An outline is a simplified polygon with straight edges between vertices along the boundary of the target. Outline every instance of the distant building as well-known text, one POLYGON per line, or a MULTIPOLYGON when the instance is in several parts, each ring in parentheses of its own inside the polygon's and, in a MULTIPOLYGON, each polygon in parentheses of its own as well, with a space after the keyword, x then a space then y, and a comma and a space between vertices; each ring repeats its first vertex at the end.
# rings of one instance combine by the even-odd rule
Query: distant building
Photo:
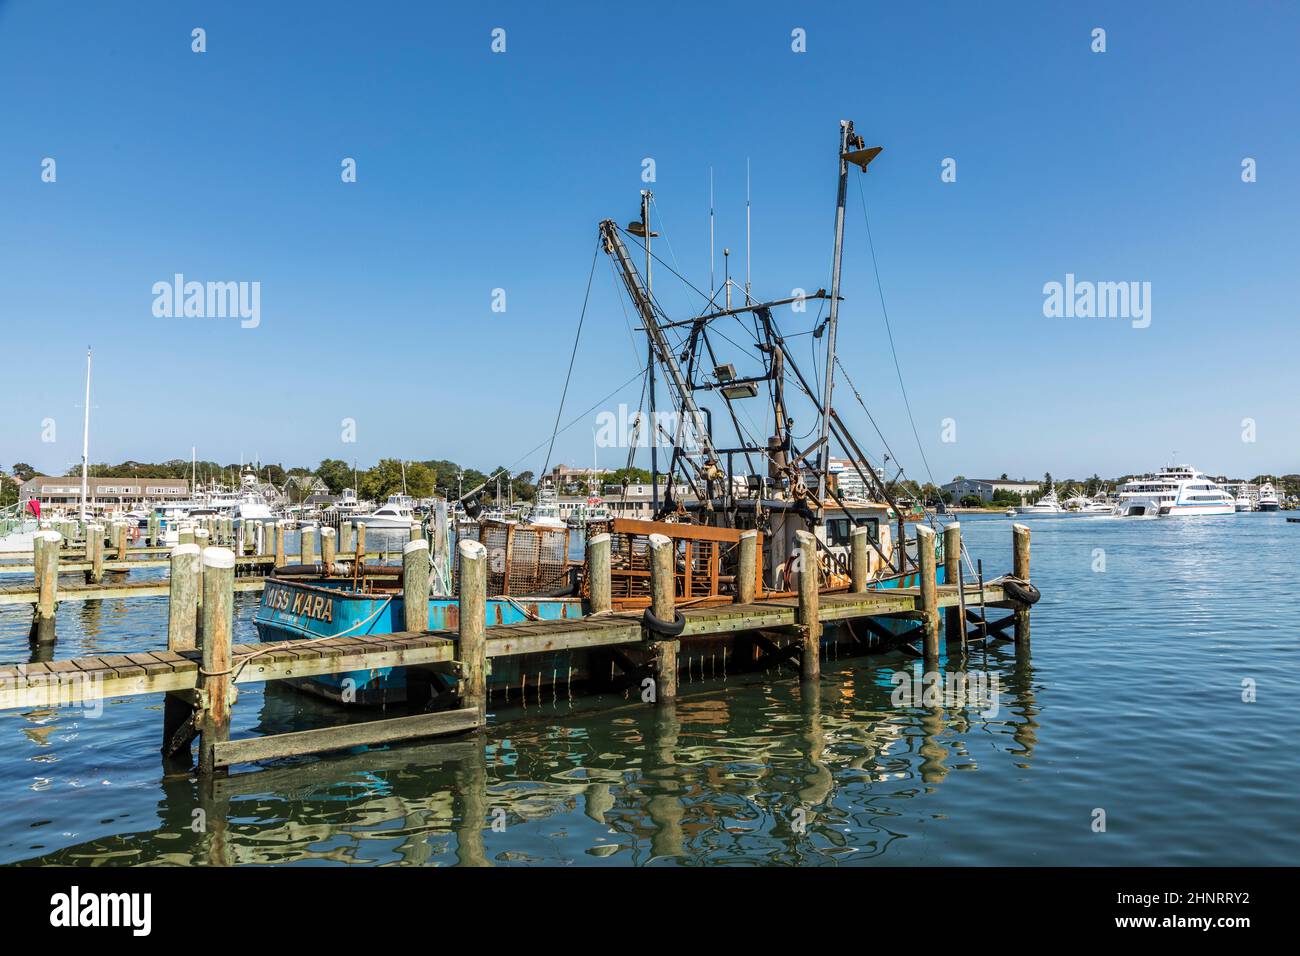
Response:
POLYGON ((586 491, 594 471, 598 483, 602 478, 613 473, 611 469, 599 469, 575 467, 560 464, 555 466, 551 471, 550 476, 552 486, 558 494, 578 494, 586 491))
MULTIPOLYGON (((828 462, 828 471, 839 494, 846 499, 857 501, 873 501, 878 499, 874 489, 863 480, 863 476, 872 475, 872 467, 866 462, 854 462, 848 459, 830 458, 828 462)), ((874 469, 875 477, 883 482, 883 469, 874 469)))
POLYGON ((1034 481, 999 479, 975 479, 961 478, 942 485, 942 491, 951 494, 953 500, 957 501, 969 495, 975 495, 985 502, 991 501, 997 491, 1009 492, 1015 495, 1026 496, 1037 493, 1040 487, 1040 482, 1034 481))
MULTIPOLYGON (((155 505, 190 499, 190 485, 187 479, 155 478, 88 478, 87 506, 102 511, 133 510, 147 503, 155 505)), ((23 505, 32 500, 39 502, 42 511, 75 511, 81 506, 81 477, 62 477, 36 476, 20 485, 18 494, 23 505)))
MULTIPOLYGON (((654 511, 651 485, 647 483, 642 484, 632 483, 627 486, 626 490, 620 485, 605 485, 603 500, 611 518, 626 518, 649 519, 653 517, 654 511)), ((674 485, 673 497, 675 501, 694 501, 695 497, 685 485, 674 485)), ((659 500, 662 505, 666 491, 666 485, 661 484, 659 491, 659 500)))

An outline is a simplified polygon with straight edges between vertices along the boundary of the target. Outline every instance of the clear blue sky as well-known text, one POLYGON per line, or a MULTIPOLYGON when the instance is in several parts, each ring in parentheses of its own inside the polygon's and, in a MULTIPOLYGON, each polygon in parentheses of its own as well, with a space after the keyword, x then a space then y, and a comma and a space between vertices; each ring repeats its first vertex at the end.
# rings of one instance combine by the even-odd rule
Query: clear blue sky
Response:
MULTIPOLYGON (((754 292, 772 298, 825 283, 829 268, 837 120, 852 117, 868 141, 886 148, 863 181, 887 304, 916 420, 934 476, 1123 473, 1165 464, 1172 452, 1213 473, 1300 472, 1295 233, 1300 202, 1299 13, 1286 3, 540 4, 88 2, 0 0, 0 313, 6 335, 0 457, 58 473, 79 459, 84 348, 95 347, 92 460, 239 457, 312 464, 323 458, 449 458, 476 467, 513 463, 550 434, 601 218, 635 218, 643 157, 655 158, 665 258, 708 287, 708 167, 715 169, 718 242, 743 272, 745 161, 752 163, 754 292), (261 282, 261 326, 248 330, 231 319, 154 318, 151 285, 179 271, 191 279, 261 282), (1043 317, 1043 286, 1065 278, 1152 283, 1152 322, 1043 317), (358 183, 340 182, 342 158, 357 159, 358 183), (192 28, 207 29, 207 53, 191 52, 192 28), (506 29, 507 53, 490 52, 492 28, 506 29), (1257 160, 1258 182, 1241 182, 1242 158, 1257 160), (357 442, 341 443, 341 419, 357 420, 357 442), (42 158, 57 160, 57 183, 41 182, 42 158), (1092 28, 1106 29, 1107 52, 1090 51, 1092 28), (793 28, 807 30, 807 53, 791 52, 793 28), (944 158, 957 159, 957 182, 940 182, 944 158), (956 443, 939 441, 944 418, 956 420, 956 443), (496 287, 508 293, 504 315, 489 308, 496 287), (1245 417, 1256 420, 1257 442, 1241 441, 1245 417), (44 418, 56 420, 56 442, 41 442, 44 418)), ((849 192, 841 338, 843 359, 910 474, 925 478, 895 381, 855 182, 849 192)), ((595 404, 637 371, 621 302, 602 254, 564 420, 595 404)), ((561 435, 554 459, 589 463, 594 419, 561 435)), ((658 270, 663 303, 683 318, 700 302, 658 270)), ((880 452, 851 394, 841 386, 836 404, 880 452)), ((636 383, 600 408, 639 400, 636 383)), ((603 451, 601 465, 620 465, 624 452, 603 451)), ((545 449, 518 464, 540 469, 545 449)), ((811 321, 785 314, 787 332, 811 321)))

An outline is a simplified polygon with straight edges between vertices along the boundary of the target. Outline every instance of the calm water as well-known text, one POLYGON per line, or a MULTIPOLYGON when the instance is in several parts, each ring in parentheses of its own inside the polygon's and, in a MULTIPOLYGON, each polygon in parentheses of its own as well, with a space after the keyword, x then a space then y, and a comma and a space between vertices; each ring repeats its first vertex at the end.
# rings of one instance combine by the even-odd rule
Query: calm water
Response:
MULTIPOLYGON (((693 660, 676 709, 657 709, 621 698, 533 701, 508 724, 494 723, 483 746, 430 744, 283 762, 202 789, 187 776, 163 777, 159 756, 161 696, 108 701, 98 719, 76 709, 0 712, 0 862, 80 864, 205 863, 584 865, 837 864, 1293 864, 1300 861, 1300 676, 1300 596, 1294 582, 1300 556, 1300 527, 1275 514, 1180 520, 1033 519, 1033 573, 1045 596, 1034 612, 1032 661, 1019 664, 1009 643, 973 653, 963 667, 998 678, 998 712, 892 706, 890 674, 913 663, 897 657, 826 660, 820 687, 804 688, 783 674, 722 677, 717 660, 693 660), (1093 809, 1105 809, 1107 833, 1092 832, 1093 809), (1257 682, 1257 702, 1241 701, 1246 678, 1257 682)), ((65 604, 58 613, 59 657, 159 648, 165 631, 165 599, 65 604)), ((241 685, 234 736, 320 724, 336 713, 281 686, 241 685)), ((1010 567, 1010 521, 983 516, 963 521, 965 539, 990 576, 1010 567)), ((0 607, 0 660, 26 660, 27 609, 0 607)), ((251 638, 255 596, 236 595, 241 639, 251 638)))

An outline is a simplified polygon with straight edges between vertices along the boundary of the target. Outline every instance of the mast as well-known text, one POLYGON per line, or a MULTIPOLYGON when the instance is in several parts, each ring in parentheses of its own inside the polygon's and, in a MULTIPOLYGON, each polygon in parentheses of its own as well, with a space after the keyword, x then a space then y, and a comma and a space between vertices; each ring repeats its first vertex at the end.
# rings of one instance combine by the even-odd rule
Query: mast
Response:
POLYGON ((824 511, 824 501, 829 454, 828 433, 830 427, 834 373, 834 366, 838 317, 838 302, 841 274, 844 222, 848 167, 845 155, 853 129, 852 121, 842 120, 840 126, 837 203, 836 203, 831 294, 827 327, 827 340, 824 391, 820 437, 822 442, 818 455, 818 485, 816 506, 819 519, 824 511))
MULTIPOLYGON (((654 357, 654 343, 652 339, 648 344, 648 369, 649 413, 651 425, 650 443, 652 512, 656 515, 659 509, 657 449, 658 445, 656 406, 656 375, 654 357)), ((650 243, 652 232, 650 227, 649 206, 651 195, 650 190, 641 190, 641 223, 646 255, 646 294, 648 299, 651 295, 651 252, 650 243)), ((668 488, 671 492, 671 475, 668 488)))
POLYGON ((81 517, 83 521, 88 520, 89 516, 87 510, 88 488, 88 435, 90 403, 92 352, 88 346, 87 353, 87 365, 84 408, 82 469, 81 482, 81 517))
POLYGON ((819 519, 824 513, 824 500, 830 447, 828 438, 831 422, 839 295, 843 246, 844 218, 849 162, 858 165, 865 174, 868 163, 881 152, 881 147, 864 148, 863 138, 856 134, 852 120, 840 120, 839 166, 833 256, 832 282, 827 330, 827 342, 824 392, 821 412, 820 449, 818 453, 818 488, 816 506, 819 519))

